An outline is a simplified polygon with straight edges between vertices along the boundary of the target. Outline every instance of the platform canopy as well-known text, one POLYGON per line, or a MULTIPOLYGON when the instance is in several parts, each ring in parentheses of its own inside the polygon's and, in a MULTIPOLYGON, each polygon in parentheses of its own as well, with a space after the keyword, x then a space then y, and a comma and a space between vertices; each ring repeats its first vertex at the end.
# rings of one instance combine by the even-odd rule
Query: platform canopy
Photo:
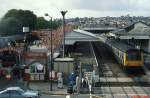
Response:
POLYGON ((100 41, 100 39, 95 35, 89 32, 83 30, 77 29, 76 29, 71 32, 66 34, 65 39, 65 44, 67 45, 71 45, 75 43, 77 41, 100 41))

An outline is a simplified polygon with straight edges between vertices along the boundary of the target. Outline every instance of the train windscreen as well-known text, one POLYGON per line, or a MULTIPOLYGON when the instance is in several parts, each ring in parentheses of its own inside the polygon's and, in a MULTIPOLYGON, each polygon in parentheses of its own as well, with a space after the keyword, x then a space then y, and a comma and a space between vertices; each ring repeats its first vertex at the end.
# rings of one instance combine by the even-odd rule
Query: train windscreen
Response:
POLYGON ((141 60, 141 52, 139 51, 128 51, 127 54, 127 60, 141 60))

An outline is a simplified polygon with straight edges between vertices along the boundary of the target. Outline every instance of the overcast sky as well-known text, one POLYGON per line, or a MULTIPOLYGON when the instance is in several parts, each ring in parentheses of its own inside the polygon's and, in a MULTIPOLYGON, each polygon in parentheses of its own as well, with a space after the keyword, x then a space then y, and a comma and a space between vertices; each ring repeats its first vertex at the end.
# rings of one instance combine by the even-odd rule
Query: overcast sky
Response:
POLYGON ((0 17, 1 17, 10 9, 19 9, 32 10, 36 15, 40 16, 44 16, 44 13, 49 13, 52 17, 59 18, 61 17, 60 11, 63 10, 68 10, 68 12, 66 15, 67 18, 76 17, 92 17, 111 16, 118 16, 130 14, 132 16, 150 16, 150 0, 0 0, 0 17))

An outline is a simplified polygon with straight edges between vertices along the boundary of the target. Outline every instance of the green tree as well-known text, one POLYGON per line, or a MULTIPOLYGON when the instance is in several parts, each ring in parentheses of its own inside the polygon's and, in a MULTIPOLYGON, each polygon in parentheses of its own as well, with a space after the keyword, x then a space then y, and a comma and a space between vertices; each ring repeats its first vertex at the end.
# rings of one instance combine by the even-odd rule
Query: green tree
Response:
POLYGON ((62 25, 62 21, 60 20, 53 20, 52 25, 53 29, 56 29, 62 25))
POLYGON ((8 35, 13 35, 21 32, 22 29, 21 24, 19 20, 13 17, 9 17, 11 18, 4 19, 0 21, 0 34, 1 36, 8 35))
POLYGON ((49 21, 45 20, 43 17, 39 17, 37 18, 36 29, 48 29, 50 25, 49 21))
POLYGON ((61 26, 62 22, 61 20, 56 20, 55 18, 52 22, 52 26, 51 24, 51 20, 48 21, 46 20, 42 17, 38 17, 37 20, 36 29, 50 29, 51 28, 56 29, 61 26))
POLYGON ((30 30, 37 29, 45 29, 53 27, 51 28, 56 29, 63 24, 61 20, 53 20, 52 25, 51 26, 51 21, 48 21, 43 18, 44 17, 38 17, 37 19, 37 17, 32 11, 28 10, 22 10, 12 9, 8 11, 1 20, 0 23, 0 34, 3 35, 11 35, 19 33, 23 32, 22 31, 22 27, 25 26, 30 28, 30 30))
POLYGON ((35 29, 36 24, 37 20, 37 16, 31 11, 27 10, 22 10, 13 9, 9 10, 4 16, 3 19, 7 19, 8 18, 13 17, 17 19, 21 22, 21 26, 24 27, 22 26, 26 26, 30 27, 31 31, 33 29, 35 29))

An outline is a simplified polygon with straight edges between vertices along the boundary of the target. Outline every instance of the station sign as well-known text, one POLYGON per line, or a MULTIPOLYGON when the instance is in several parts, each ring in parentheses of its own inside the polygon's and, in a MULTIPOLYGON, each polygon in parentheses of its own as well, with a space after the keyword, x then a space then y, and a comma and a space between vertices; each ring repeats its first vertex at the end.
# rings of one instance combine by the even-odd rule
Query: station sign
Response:
POLYGON ((25 52, 23 56, 26 58, 28 58, 33 59, 31 58, 36 59, 42 59, 43 57, 43 59, 47 58, 47 54, 42 52, 27 52, 26 54, 25 52))
POLYGON ((23 32, 25 33, 29 32, 29 27, 23 27, 23 32))

